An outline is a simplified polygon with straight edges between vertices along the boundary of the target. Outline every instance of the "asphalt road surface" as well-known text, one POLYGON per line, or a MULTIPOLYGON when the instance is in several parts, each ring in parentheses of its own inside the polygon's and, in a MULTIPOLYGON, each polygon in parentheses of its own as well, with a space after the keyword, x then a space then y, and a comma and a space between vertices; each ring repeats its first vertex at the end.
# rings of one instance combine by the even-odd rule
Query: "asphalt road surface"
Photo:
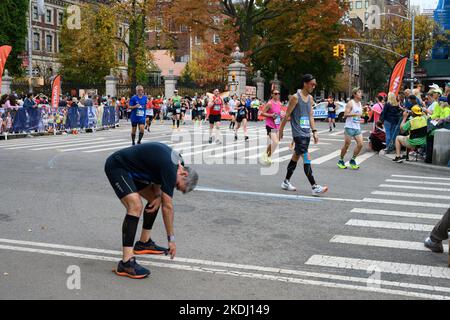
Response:
MULTIPOLYGON (((263 124, 250 124, 250 141, 245 143, 241 131, 236 144, 227 123, 222 129, 224 145, 207 145, 207 126, 195 129, 193 125, 186 125, 178 132, 167 123, 156 123, 143 140, 165 142, 183 153, 185 160, 200 173, 199 188, 190 195, 175 194, 175 231, 177 239, 177 258, 173 261, 166 257, 139 257, 138 261, 149 268, 153 275, 141 281, 118 277, 112 272, 121 256, 121 227, 125 211, 108 182, 103 170, 106 158, 115 151, 130 145, 129 126, 125 124, 114 130, 85 134, 0 141, 0 299, 326 299, 450 299, 450 270, 447 266, 448 246, 444 255, 434 254, 423 249, 423 241, 450 205, 450 175, 445 172, 394 163, 365 150, 358 160, 362 164, 359 171, 339 170, 336 165, 344 137, 342 123, 330 134, 325 123, 319 123, 320 144, 311 146, 314 174, 318 183, 330 187, 329 193, 320 198, 314 198, 300 165, 291 181, 299 190, 294 194, 280 189, 291 154, 289 130, 280 148, 281 152, 272 168, 258 165, 258 153, 265 148, 266 138, 263 124)), ((152 238, 160 245, 166 245, 165 229, 160 215, 155 224, 152 238)), ((366 141, 371 126, 364 126, 366 141)))

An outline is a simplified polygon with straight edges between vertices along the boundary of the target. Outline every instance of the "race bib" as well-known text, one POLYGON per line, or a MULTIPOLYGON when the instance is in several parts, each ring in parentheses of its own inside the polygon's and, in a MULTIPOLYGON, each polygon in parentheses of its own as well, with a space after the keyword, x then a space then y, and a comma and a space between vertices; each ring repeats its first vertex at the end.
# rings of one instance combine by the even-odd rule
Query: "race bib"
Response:
POLYGON ((274 121, 275 125, 277 125, 277 126, 281 124, 281 117, 278 115, 277 115, 274 121))
POLYGON ((176 111, 177 114, 180 114, 181 113, 181 109, 177 108, 176 111))
POLYGON ((303 129, 308 129, 312 128, 310 126, 310 121, 309 117, 301 117, 299 121, 300 127, 303 129))
POLYGON ((149 109, 148 111, 148 115, 151 116, 155 115, 154 114, 154 113, 153 109, 149 109))
POLYGON ((144 115, 145 114, 143 109, 137 109, 136 116, 139 117, 143 117, 144 115))
POLYGON ((355 123, 359 124, 361 120, 361 117, 354 117, 352 118, 353 122, 354 123, 355 123))

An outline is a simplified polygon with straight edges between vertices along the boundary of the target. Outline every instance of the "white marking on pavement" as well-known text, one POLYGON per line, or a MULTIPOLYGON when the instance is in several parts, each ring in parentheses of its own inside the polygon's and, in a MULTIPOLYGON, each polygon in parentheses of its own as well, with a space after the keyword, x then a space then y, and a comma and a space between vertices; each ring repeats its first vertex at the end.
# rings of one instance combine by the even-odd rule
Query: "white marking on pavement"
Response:
POLYGON ((377 195, 395 196, 398 197, 407 197, 411 199, 418 198, 436 199, 449 200, 450 196, 433 195, 429 194, 408 193, 395 192, 394 192, 375 191, 370 194, 377 195))
MULTIPOLYGON (((97 141, 93 141, 89 142, 86 142, 76 143, 69 145, 50 146, 44 147, 30 149, 33 151, 40 151, 47 150, 62 149, 68 147, 76 146, 77 147, 82 146, 99 145, 99 142, 97 141)), ((102 141, 102 143, 113 142, 117 142, 121 141, 122 142, 126 140, 124 139, 118 139, 114 140, 102 141)))
POLYGON ((410 201, 392 200, 385 199, 369 198, 365 198, 361 201, 363 202, 374 203, 385 204, 389 204, 405 206, 423 207, 444 208, 449 208, 450 204, 441 203, 419 202, 410 201))
POLYGON ((194 191, 205 192, 220 193, 224 193, 242 195, 250 195, 262 197, 269 197, 285 199, 292 200, 307 200, 315 202, 318 202, 326 200, 330 201, 349 202, 355 202, 359 203, 363 201, 362 200, 342 198, 315 197, 311 196, 307 196, 283 194, 253 192, 233 190, 229 190, 217 189, 205 187, 197 187, 194 191))
POLYGON ((438 182, 419 181, 407 180, 388 179, 384 181, 386 182, 393 183, 404 183, 415 184, 430 185, 434 185, 439 186, 437 185, 444 186, 450 186, 450 183, 438 182))
POLYGON ((33 146, 27 145, 18 147, 6 148, 8 150, 15 150, 22 149, 39 147, 50 146, 69 145, 72 145, 77 144, 83 142, 88 142, 101 141, 107 139, 105 138, 97 138, 93 139, 87 139, 72 141, 62 141, 55 143, 49 143, 34 145, 33 146))
MULTIPOLYGON (((378 153, 371 152, 367 152, 362 155, 357 157, 356 162, 358 163, 356 164, 361 164, 371 158, 378 153)), ((346 165, 349 166, 349 162, 347 162, 346 165)))
POLYGON ((348 226, 352 226, 372 228, 393 229, 400 230, 415 231, 430 232, 434 229, 433 225, 416 224, 410 223, 404 223, 384 221, 361 220, 355 219, 351 219, 345 224, 348 226))
POLYGON ((450 181, 450 178, 435 177, 423 176, 417 176, 399 175, 391 175, 392 177, 405 178, 417 179, 432 180, 439 180, 450 181))
POLYGON ((306 265, 310 265, 355 270, 362 270, 364 271, 369 270, 375 266, 383 273, 399 274, 404 275, 422 277, 444 279, 450 279, 450 268, 446 267, 436 267, 424 265, 419 265, 372 260, 357 259, 351 258, 338 257, 319 255, 313 255, 306 263, 306 265))
POLYGON ((327 155, 313 160, 312 163, 312 164, 317 165, 323 164, 324 163, 335 158, 339 157, 341 153, 340 149, 327 155))
POLYGON ((91 140, 96 137, 84 137, 80 138, 66 137, 68 138, 62 137, 50 138, 35 140, 34 138, 32 142, 28 141, 19 143, 8 143, 1 145, 0 144, 0 148, 8 148, 26 146, 50 145, 53 143, 77 142, 86 141, 91 141, 91 140))
MULTIPOLYGON (((75 148, 67 149, 62 149, 58 151, 65 152, 69 152, 76 151, 93 149, 98 148, 116 146, 120 146, 118 145, 124 146, 129 145, 129 141, 124 142, 118 142, 114 143, 100 144, 92 146, 75 148)), ((124 141, 126 140, 116 140, 119 141, 124 141)))
POLYGON ((415 218, 426 219, 439 220, 441 219, 443 215, 441 214, 430 214, 422 213, 408 212, 396 211, 382 210, 370 209, 360 208, 356 208, 351 211, 351 213, 358 213, 374 215, 378 215, 391 216, 402 217, 415 218))
MULTIPOLYGON (((382 184, 378 186, 381 188, 391 188, 402 189, 421 190, 433 191, 442 192, 450 192, 450 188, 442 188, 426 187, 420 186, 422 187, 416 186, 412 186, 398 185, 394 185, 382 184)), ((449 196, 450 198, 450 193, 449 196)))
MULTIPOLYGON (((412 250, 419 251, 431 251, 425 247, 423 242, 416 242, 404 241, 385 239, 373 238, 357 237, 349 236, 337 235, 330 240, 331 244, 332 243, 348 244, 372 247, 376 247, 396 249, 412 250)), ((448 245, 444 245, 445 252, 448 252, 448 245)))
POLYGON ((343 135, 345 132, 345 130, 340 130, 342 131, 339 131, 329 134, 329 136, 334 136, 343 135))
MULTIPOLYGON (((350 277, 337 275, 316 273, 282 269, 222 263, 210 261, 208 265, 219 266, 223 265, 227 267, 236 268, 242 267, 242 269, 261 271, 275 272, 279 274, 289 274, 306 277, 355 282, 364 284, 364 286, 351 285, 326 281, 321 281, 273 275, 251 273, 229 270, 208 268, 170 263, 163 263, 144 261, 139 262, 143 265, 181 270, 201 272, 238 277, 243 277, 256 279, 277 281, 308 285, 363 291, 430 299, 441 299, 450 300, 450 296, 389 289, 371 286, 367 286, 368 279, 364 278, 350 277)), ((0 250, 8 250, 18 252, 25 252, 93 260, 111 262, 117 263, 121 259, 118 257, 102 256, 79 253, 38 249, 4 245, 0 245, 0 250)), ((450 293, 450 288, 408 283, 404 283, 385 281, 379 280, 376 284, 403 288, 450 293)), ((156 256, 151 259, 163 260, 165 258, 156 256)), ((109 250, 91 249, 105 253, 109 250)), ((121 255, 121 252, 115 250, 115 254, 121 255)), ((166 258, 166 262, 171 262, 166 258)), ((183 262, 178 259, 176 261, 183 262)))

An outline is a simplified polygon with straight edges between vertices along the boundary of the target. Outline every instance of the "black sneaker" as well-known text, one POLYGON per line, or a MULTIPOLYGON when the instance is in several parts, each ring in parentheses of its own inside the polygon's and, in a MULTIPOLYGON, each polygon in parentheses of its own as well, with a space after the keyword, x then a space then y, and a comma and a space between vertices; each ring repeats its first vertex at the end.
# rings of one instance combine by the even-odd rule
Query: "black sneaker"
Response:
POLYGON ((442 242, 434 242, 430 237, 426 239, 424 243, 425 247, 436 253, 443 253, 444 251, 443 247, 442 242))
POLYGON ((140 241, 135 244, 134 249, 134 253, 137 255, 160 255, 164 254, 167 255, 168 253, 168 249, 163 247, 158 246, 155 242, 150 239, 147 243, 140 242, 140 241))
POLYGON ((117 275, 134 279, 142 279, 146 278, 151 274, 150 270, 147 269, 141 266, 137 263, 135 258, 134 257, 125 263, 122 261, 120 261, 116 270, 114 271, 117 275))
POLYGON ((209 144, 212 144, 213 139, 211 138, 213 137, 209 138, 209 144))
POLYGON ((249 139, 249 137, 247 135, 245 138, 245 141, 248 141, 249 139))
POLYGON ((395 157, 393 160, 394 162, 399 163, 403 163, 404 159, 403 159, 400 157, 395 157))
POLYGON ((236 135, 235 134, 234 140, 237 141, 238 140, 238 136, 236 135))

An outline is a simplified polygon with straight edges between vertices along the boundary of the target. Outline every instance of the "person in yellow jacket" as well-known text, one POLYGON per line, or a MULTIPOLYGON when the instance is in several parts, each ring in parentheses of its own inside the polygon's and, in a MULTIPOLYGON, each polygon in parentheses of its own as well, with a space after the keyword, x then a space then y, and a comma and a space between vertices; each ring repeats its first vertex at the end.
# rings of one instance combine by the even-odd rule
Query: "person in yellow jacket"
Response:
POLYGON ((414 149, 417 147, 426 145, 427 141, 428 125, 428 117, 422 112, 422 108, 417 105, 411 108, 411 113, 405 111, 403 115, 403 120, 400 127, 405 132, 409 132, 409 136, 398 136, 396 140, 396 156, 393 160, 394 162, 401 163, 403 162, 404 158, 401 157, 401 151, 402 145, 408 149, 414 149), (411 114, 413 119, 408 120, 411 114))

